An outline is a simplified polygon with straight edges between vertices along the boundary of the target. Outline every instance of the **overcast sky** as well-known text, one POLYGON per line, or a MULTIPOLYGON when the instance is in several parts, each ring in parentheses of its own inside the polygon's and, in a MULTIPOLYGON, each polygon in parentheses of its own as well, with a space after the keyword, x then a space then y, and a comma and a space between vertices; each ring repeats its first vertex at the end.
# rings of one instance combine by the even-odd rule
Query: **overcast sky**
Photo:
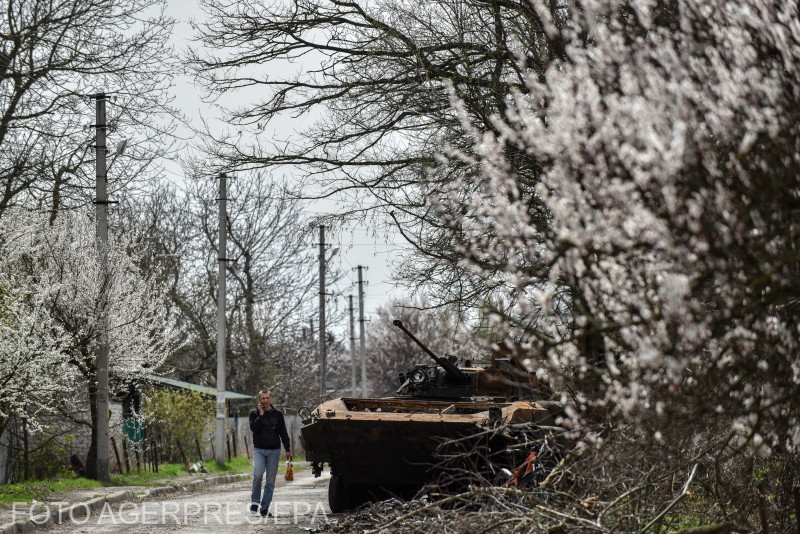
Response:
MULTIPOLYGON (((340 306, 346 308, 347 295, 351 293, 357 298, 357 278, 356 265, 368 266, 363 278, 369 283, 365 287, 365 307, 368 317, 378 307, 403 296, 406 292, 394 289, 390 276, 390 261, 402 253, 397 236, 387 235, 381 231, 377 237, 363 227, 345 230, 341 235, 328 235, 325 240, 331 243, 331 249, 339 247, 339 252, 333 260, 344 272, 345 278, 334 287, 327 290, 342 296, 340 306)), ((175 80, 175 105, 191 120, 197 124, 201 116, 207 119, 215 117, 214 110, 201 100, 201 91, 194 86, 193 79, 189 77, 180 77, 175 80)), ((177 21, 173 35, 173 44, 177 50, 184 51, 193 35, 188 22, 191 19, 202 20, 203 14, 194 1, 180 0, 168 0, 168 14, 177 21)), ((165 178, 181 187, 184 180, 182 169, 176 164, 165 168, 165 178)), ((332 203, 319 202, 308 206, 308 215, 329 213, 336 208, 332 203)), ((291 168, 286 172, 291 178, 291 168)), ((318 239, 312 241, 317 244, 318 239)))

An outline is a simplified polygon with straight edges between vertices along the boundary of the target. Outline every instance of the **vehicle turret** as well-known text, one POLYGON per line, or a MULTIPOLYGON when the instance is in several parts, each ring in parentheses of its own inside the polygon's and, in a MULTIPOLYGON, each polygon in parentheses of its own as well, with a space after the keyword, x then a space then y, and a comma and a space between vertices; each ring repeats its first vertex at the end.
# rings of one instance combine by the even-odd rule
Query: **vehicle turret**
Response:
POLYGON ((512 358, 494 357, 490 367, 474 367, 470 366, 459 368, 453 360, 437 356, 398 320, 394 320, 393 324, 399 328, 432 358, 437 365, 417 364, 412 368, 400 373, 400 386, 394 395, 400 398, 465 400, 477 397, 496 400, 525 399, 533 399, 542 395, 537 395, 538 383, 535 376, 515 364, 512 358))
POLYGON ((393 324, 399 328, 429 355, 438 365, 444 369, 448 376, 451 383, 458 384, 465 384, 469 382, 469 377, 463 372, 455 366, 455 364, 444 358, 438 357, 434 353, 406 328, 400 320, 394 320, 393 324))

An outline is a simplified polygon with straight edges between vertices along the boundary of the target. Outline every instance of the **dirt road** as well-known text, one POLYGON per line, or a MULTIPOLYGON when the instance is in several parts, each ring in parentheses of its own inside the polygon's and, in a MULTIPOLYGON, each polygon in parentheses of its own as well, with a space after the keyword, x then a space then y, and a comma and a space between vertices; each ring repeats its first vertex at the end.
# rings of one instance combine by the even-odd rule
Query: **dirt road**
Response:
POLYGON ((103 533, 126 534, 142 534, 174 532, 180 534, 256 534, 267 533, 293 534, 307 532, 328 521, 337 521, 327 505, 327 488, 329 477, 325 476, 315 479, 309 470, 296 473, 294 482, 286 482, 279 477, 273 502, 275 517, 265 519, 249 513, 250 481, 227 484, 204 491, 156 500, 128 502, 115 505, 107 504, 103 511, 86 518, 79 518, 38 532, 49 534, 92 534, 103 533))

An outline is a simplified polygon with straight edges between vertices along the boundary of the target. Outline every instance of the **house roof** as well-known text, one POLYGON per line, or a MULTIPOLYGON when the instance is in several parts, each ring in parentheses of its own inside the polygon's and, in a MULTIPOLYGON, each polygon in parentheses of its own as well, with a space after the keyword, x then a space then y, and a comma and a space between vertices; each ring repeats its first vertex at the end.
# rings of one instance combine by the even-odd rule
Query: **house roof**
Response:
MULTIPOLYGON (((189 383, 155 375, 143 375, 143 379, 152 383, 160 384, 169 387, 194 391, 209 396, 215 397, 217 392, 216 388, 189 383)), ((245 399, 252 400, 256 397, 253 395, 247 395, 230 391, 225 391, 225 400, 243 400, 245 399)))

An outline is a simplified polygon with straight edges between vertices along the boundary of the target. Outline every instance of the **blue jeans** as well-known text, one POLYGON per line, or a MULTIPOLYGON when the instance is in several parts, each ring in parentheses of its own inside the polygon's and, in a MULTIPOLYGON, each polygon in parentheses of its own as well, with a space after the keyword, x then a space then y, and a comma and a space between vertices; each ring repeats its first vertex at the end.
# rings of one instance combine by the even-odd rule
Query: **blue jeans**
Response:
POLYGON ((251 499, 251 503, 256 504, 260 503, 261 510, 267 510, 272 500, 281 451, 280 449, 268 449, 254 448, 254 469, 251 499), (261 487, 263 478, 266 473, 266 480, 262 497, 261 487))

